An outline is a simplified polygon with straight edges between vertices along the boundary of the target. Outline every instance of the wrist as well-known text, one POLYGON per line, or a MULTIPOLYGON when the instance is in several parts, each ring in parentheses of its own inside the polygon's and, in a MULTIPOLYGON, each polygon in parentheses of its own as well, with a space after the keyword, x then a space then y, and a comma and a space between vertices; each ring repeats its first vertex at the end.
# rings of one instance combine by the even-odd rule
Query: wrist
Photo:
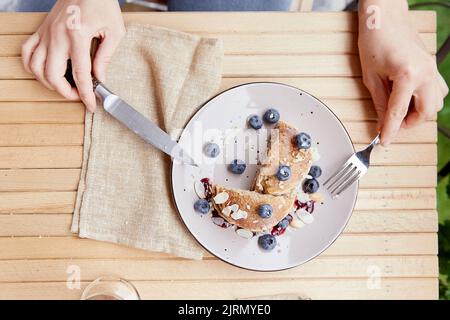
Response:
POLYGON ((409 23, 408 4, 406 0, 360 0, 359 3, 358 13, 359 21, 359 31, 362 32, 369 31, 375 29, 391 29, 393 26, 399 30, 406 26, 409 27, 409 23), (373 28, 376 23, 377 27, 373 28))
POLYGON ((405 0, 393 0, 395 1, 389 0, 359 0, 359 4, 358 9, 359 13, 365 13, 370 6, 375 6, 379 7, 381 11, 388 13, 399 14, 403 14, 408 12, 408 2, 405 0))

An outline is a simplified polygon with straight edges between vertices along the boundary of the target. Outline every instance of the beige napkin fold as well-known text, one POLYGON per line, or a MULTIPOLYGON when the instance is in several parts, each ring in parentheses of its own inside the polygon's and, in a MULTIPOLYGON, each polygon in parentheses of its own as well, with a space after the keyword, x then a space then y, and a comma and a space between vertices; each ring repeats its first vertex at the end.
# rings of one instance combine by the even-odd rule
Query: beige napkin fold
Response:
MULTIPOLYGON (((187 258, 202 259, 202 250, 183 224, 175 208, 171 194, 170 177, 170 157, 146 143, 110 116, 99 106, 94 114, 86 113, 83 163, 71 231, 84 238, 112 242, 152 251, 160 251, 187 258)), ((117 50, 110 64, 105 85, 147 117, 154 121, 165 131, 170 133, 182 129, 193 114, 217 89, 221 81, 223 51, 221 41, 216 39, 208 39, 162 28, 139 25, 129 25, 124 39, 117 50)))

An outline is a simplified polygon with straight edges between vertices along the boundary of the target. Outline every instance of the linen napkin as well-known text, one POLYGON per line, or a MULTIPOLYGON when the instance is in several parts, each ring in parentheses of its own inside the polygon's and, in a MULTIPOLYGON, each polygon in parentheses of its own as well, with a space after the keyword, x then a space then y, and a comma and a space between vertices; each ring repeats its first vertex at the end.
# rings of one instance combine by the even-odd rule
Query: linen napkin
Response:
MULTIPOLYGON (((170 181, 170 157, 142 140, 105 112, 99 105, 95 114, 87 113, 85 120, 84 150, 82 167, 71 231, 81 237, 116 243, 147 250, 164 252, 186 258, 201 259, 203 251, 182 223, 172 199, 170 181)), ((163 28, 139 25, 128 25, 126 35, 111 61, 107 74, 106 86, 168 133, 180 131, 200 105, 208 99, 217 89, 221 81, 223 51, 221 40, 208 39, 163 28)))

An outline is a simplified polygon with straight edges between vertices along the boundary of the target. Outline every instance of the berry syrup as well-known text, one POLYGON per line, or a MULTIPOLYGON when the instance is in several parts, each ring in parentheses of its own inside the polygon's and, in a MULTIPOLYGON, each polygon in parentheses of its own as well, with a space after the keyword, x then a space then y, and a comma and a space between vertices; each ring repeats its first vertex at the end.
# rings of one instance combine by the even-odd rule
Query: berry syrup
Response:
POLYGON ((301 202, 297 199, 296 199, 294 204, 296 208, 296 210, 303 209, 309 213, 311 214, 314 212, 315 206, 315 201, 311 200, 305 203, 301 202))
POLYGON ((204 178, 199 181, 203 184, 203 185, 205 193, 205 199, 209 201, 210 200, 211 200, 213 194, 212 193, 212 185, 209 178, 204 178))
MULTIPOLYGON (((211 218, 214 224, 220 227, 225 229, 231 227, 231 224, 221 217, 215 209, 213 209, 211 218)), ((199 181, 203 184, 204 189, 205 197, 206 200, 211 201, 212 197, 213 197, 212 188, 212 184, 209 178, 204 178, 199 181)))
MULTIPOLYGON (((283 228, 279 223, 273 227, 271 233, 274 236, 281 236, 286 231, 287 227, 285 228, 283 228)), ((282 220, 287 219, 289 222, 290 223, 286 226, 290 226, 289 225, 293 219, 292 215, 290 214, 289 214, 282 220)))
POLYGON ((231 227, 231 224, 229 223, 224 219, 220 216, 216 210, 213 210, 212 212, 212 216, 211 218, 214 224, 220 227, 225 229, 231 227))

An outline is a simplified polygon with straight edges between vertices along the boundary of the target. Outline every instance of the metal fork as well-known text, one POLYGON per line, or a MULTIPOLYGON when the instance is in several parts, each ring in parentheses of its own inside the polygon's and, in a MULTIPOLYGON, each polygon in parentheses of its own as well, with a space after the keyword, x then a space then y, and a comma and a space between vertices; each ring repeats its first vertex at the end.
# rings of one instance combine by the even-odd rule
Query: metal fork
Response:
POLYGON ((365 149, 353 154, 344 164, 337 172, 327 179, 323 185, 328 189, 331 194, 333 199, 338 198, 340 194, 344 191, 363 176, 368 170, 370 163, 370 155, 372 150, 376 145, 380 143, 380 134, 378 134, 373 140, 365 149))

